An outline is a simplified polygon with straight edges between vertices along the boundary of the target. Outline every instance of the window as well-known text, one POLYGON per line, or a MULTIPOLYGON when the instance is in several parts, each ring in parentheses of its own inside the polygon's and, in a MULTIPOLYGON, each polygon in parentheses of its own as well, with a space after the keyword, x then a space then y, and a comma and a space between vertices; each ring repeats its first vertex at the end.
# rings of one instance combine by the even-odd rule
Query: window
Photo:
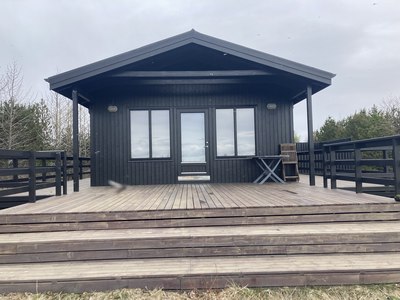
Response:
POLYGON ((234 108, 230 109, 216 109, 216 125, 217 147, 217 156, 221 157, 224 156, 246 156, 255 155, 255 139, 254 116, 254 108, 234 108))
POLYGON ((170 157, 170 129, 169 110, 133 110, 130 112, 131 132, 131 158, 137 159, 138 158, 166 158, 170 157))

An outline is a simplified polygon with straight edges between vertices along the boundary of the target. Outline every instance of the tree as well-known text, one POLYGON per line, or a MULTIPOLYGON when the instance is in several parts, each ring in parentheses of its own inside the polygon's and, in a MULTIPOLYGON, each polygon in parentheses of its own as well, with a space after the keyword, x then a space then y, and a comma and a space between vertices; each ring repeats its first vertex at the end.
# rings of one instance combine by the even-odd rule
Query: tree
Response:
POLYGON ((315 132, 316 141, 326 141, 345 138, 350 138, 353 140, 365 139, 392 135, 396 133, 393 121, 393 118, 388 117, 388 113, 380 109, 376 106, 374 106, 368 110, 365 108, 342 120, 336 121, 331 117, 328 118, 320 129, 315 132))
POLYGON ((330 115, 325 121, 321 128, 315 132, 315 139, 320 142, 327 141, 329 141, 339 139, 344 137, 344 128, 343 121, 336 122, 330 115))
MULTIPOLYGON (((73 151, 72 138, 73 138, 72 119, 72 104, 71 100, 54 92, 50 92, 46 98, 47 105, 49 109, 50 131, 51 149, 58 150, 63 150, 67 152, 67 155, 72 155, 73 151)), ((83 106, 79 106, 79 133, 80 155, 90 157, 90 117, 87 109, 83 106)))
POLYGON ((383 109, 385 116, 391 123, 393 127, 395 134, 400 134, 400 97, 390 97, 390 98, 384 101, 383 104, 383 109))
MULTIPOLYGON (((0 74, 0 149, 25 150, 37 151, 40 150, 65 150, 69 156, 72 154, 72 102, 68 99, 56 93, 51 92, 44 98, 39 101, 33 102, 28 94, 24 93, 23 84, 23 79, 21 69, 15 62, 7 67, 5 74, 0 74)), ((79 124, 80 156, 90 156, 90 118, 87 109, 81 106, 79 107, 79 124)))
POLYGON ((370 110, 363 109, 360 111, 349 117, 345 120, 344 129, 344 135, 354 140, 358 140, 371 138, 385 136, 393 135, 394 133, 393 127, 389 119, 386 118, 384 112, 380 110, 374 105, 370 110))
POLYGON ((2 77, 2 87, 0 97, 0 148, 6 149, 23 150, 42 150, 46 147, 43 143, 46 139, 47 127, 47 123, 43 114, 46 114, 44 103, 32 104, 28 104, 30 99, 28 95, 23 92, 23 79, 20 67, 14 62, 12 65, 8 66, 6 72, 2 77))

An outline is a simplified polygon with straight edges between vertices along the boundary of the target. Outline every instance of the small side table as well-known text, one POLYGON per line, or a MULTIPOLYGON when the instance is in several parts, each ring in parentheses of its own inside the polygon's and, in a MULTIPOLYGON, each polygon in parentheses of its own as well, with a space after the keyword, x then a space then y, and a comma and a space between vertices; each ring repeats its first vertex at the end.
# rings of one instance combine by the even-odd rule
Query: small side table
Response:
POLYGON ((270 178, 274 181, 278 183, 285 183, 282 179, 276 172, 277 167, 281 164, 282 160, 282 158, 287 157, 284 155, 269 155, 265 156, 254 156, 253 158, 262 171, 262 172, 259 177, 252 182, 262 184, 264 183, 270 178))

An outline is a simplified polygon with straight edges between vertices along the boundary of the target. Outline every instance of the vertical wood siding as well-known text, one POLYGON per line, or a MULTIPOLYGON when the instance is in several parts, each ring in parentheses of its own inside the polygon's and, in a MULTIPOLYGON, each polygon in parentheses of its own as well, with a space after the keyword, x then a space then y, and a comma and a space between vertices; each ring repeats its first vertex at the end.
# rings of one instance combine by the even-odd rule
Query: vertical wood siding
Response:
POLYGON ((222 107, 234 107, 247 106, 255 108, 256 149, 257 155, 270 155, 278 153, 280 143, 292 142, 294 137, 293 126, 293 104, 276 96, 266 87, 251 85, 177 85, 147 86, 134 86, 129 90, 108 91, 96 96, 95 104, 90 107, 91 119, 92 171, 92 185, 107 185, 108 180, 112 180, 126 184, 150 184, 177 183, 178 169, 178 145, 176 128, 177 128, 178 109, 197 108, 207 108, 209 115, 209 141, 211 182, 252 182, 260 172, 254 162, 248 159, 216 159, 215 109, 222 107), (154 108, 171 109, 171 159, 143 160, 130 160, 130 109, 150 109, 154 108), (111 104, 115 104, 119 108, 116 113, 107 112, 107 106, 111 104), (277 110, 267 110, 266 105, 272 102, 277 104, 277 110))

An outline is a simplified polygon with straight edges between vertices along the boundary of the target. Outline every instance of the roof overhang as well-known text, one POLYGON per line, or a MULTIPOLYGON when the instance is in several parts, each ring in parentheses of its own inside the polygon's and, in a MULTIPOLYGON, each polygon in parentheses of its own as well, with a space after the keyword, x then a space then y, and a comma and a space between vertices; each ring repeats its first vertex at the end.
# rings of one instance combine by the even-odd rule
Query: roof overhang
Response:
POLYGON ((192 30, 187 32, 143 47, 81 67, 45 79, 50 85, 50 89, 71 98, 72 90, 77 89, 84 92, 92 90, 96 86, 102 86, 106 83, 110 84, 122 79, 132 81, 137 84, 158 84, 156 82, 175 83, 184 81, 217 83, 222 81, 235 83, 241 80, 245 82, 250 80, 259 81, 274 82, 282 85, 279 81, 287 82, 288 87, 293 87, 292 102, 298 102, 305 98, 305 91, 307 86, 312 86, 313 94, 330 85, 334 74, 295 62, 205 35, 192 30), (165 65, 165 61, 178 60, 190 53, 199 53, 214 63, 204 70, 182 62, 180 66, 165 65), (92 84, 95 82, 103 84, 92 84))

